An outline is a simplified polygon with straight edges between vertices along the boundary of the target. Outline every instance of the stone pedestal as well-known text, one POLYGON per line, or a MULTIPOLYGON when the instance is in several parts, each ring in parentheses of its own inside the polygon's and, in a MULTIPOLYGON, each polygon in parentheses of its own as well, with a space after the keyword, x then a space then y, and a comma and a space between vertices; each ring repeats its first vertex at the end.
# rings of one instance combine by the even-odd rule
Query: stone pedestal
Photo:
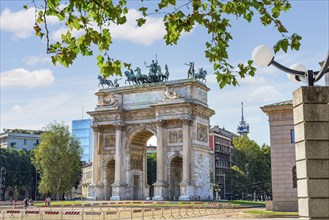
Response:
POLYGON ((179 200, 184 200, 182 201, 191 200, 191 196, 193 195, 192 191, 192 187, 187 183, 186 182, 182 182, 181 184, 180 182, 180 195, 179 200))
POLYGON ((101 184, 93 184, 89 185, 89 189, 88 187, 89 193, 88 200, 104 200, 104 186, 101 184))
POLYGON ((166 194, 166 184, 163 182, 157 182, 153 184, 154 188, 154 197, 151 199, 154 200, 160 201, 164 200, 164 198, 166 194))
POLYGON ((296 147, 296 159, 298 194, 298 203, 300 219, 329 219, 329 87, 302 87, 294 92, 294 116, 296 147))
POLYGON ((124 184, 117 183, 113 183, 115 184, 112 184, 112 197, 109 199, 115 201, 126 199, 126 195, 125 194, 126 188, 124 184))

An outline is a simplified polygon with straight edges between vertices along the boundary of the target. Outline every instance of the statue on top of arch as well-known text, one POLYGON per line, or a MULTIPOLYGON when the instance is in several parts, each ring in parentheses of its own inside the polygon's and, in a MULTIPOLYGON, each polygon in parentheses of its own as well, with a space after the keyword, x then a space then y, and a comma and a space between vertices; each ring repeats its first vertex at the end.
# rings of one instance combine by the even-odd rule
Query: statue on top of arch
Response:
POLYGON ((133 84, 141 85, 139 84, 154 83, 168 81, 169 77, 169 71, 167 63, 164 68, 165 71, 163 73, 161 67, 158 62, 157 57, 156 58, 156 59, 152 61, 149 65, 145 62, 144 63, 145 67, 150 69, 148 74, 142 74, 141 69, 140 67, 136 67, 135 70, 131 69, 124 72, 124 73, 127 78, 125 82, 125 83, 129 82, 129 85, 133 84))

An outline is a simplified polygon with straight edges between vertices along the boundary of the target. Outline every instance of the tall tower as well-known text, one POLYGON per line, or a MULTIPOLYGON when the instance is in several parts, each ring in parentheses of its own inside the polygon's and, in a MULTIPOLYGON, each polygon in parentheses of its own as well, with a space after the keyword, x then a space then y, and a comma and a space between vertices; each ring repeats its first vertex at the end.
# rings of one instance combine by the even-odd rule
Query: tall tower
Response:
POLYGON ((241 110, 242 114, 240 124, 238 125, 237 132, 238 134, 239 132, 240 136, 244 135, 249 133, 249 124, 246 123, 246 121, 244 121, 243 108, 243 101, 241 104, 241 110))

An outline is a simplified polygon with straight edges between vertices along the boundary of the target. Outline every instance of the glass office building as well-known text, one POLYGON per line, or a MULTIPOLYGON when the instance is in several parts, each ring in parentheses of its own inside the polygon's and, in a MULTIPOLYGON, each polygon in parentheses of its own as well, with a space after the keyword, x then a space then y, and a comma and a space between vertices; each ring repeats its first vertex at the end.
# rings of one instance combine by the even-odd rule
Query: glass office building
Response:
POLYGON ((81 159, 81 161, 88 162, 92 162, 92 158, 93 134, 91 127, 91 123, 92 123, 91 119, 82 119, 78 120, 73 120, 72 123, 72 134, 78 138, 80 142, 83 149, 83 153, 81 159))

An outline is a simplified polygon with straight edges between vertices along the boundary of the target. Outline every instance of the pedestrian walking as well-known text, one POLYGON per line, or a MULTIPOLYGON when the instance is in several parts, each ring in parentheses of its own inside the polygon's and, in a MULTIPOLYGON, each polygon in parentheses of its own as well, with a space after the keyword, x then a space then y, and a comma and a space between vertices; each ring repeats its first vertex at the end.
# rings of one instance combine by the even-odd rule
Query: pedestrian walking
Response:
POLYGON ((26 209, 28 207, 29 203, 29 200, 26 196, 24 200, 23 199, 24 208, 26 209))

